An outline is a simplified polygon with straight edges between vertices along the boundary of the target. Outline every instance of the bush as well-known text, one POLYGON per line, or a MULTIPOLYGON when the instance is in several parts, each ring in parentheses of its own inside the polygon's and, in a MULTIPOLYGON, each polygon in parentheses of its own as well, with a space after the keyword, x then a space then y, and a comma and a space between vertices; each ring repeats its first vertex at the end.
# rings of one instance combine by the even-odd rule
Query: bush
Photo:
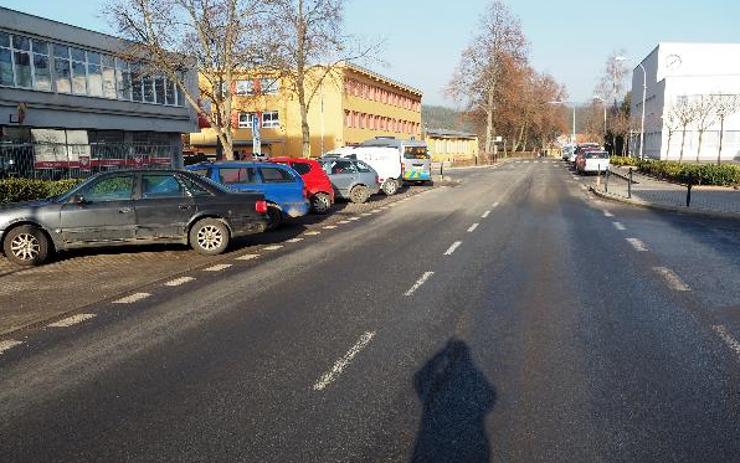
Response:
POLYGON ((637 159, 631 157, 623 156, 611 156, 610 161, 611 164, 617 166, 636 166, 638 161, 637 159))
POLYGON ((690 185, 735 186, 740 185, 740 166, 731 165, 699 164, 685 164, 672 161, 648 160, 642 160, 631 158, 623 158, 611 157, 612 165, 629 165, 637 167, 639 171, 647 175, 666 181, 690 185))
POLYGON ((21 201, 27 201, 45 198, 58 195, 68 191, 82 181, 74 179, 66 180, 56 180, 58 181, 47 180, 14 178, 6 179, 0 180, 0 204, 4 204, 21 201))

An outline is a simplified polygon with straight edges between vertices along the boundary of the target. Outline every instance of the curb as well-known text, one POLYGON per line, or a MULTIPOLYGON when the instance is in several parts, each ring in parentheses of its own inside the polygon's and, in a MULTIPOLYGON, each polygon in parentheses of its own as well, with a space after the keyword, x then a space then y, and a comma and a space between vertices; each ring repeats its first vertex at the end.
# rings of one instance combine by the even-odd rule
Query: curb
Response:
POLYGON ((670 206, 657 204, 639 200, 631 199, 598 190, 592 186, 589 186, 589 191, 602 198, 638 207, 693 216, 707 218, 718 218, 725 219, 740 220, 740 213, 736 213, 722 212, 703 209, 692 208, 688 208, 684 206, 670 206))

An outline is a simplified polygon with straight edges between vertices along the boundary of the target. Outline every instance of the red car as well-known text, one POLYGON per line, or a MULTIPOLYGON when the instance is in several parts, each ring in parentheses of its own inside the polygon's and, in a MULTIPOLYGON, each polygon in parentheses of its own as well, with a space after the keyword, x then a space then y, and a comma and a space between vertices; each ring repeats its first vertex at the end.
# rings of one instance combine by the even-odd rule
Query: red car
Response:
POLYGON ((311 206, 314 212, 320 214, 327 213, 334 203, 335 199, 335 192, 329 177, 316 160, 301 158, 275 157, 270 159, 271 162, 288 165, 301 175, 307 191, 307 196, 311 202, 311 206))

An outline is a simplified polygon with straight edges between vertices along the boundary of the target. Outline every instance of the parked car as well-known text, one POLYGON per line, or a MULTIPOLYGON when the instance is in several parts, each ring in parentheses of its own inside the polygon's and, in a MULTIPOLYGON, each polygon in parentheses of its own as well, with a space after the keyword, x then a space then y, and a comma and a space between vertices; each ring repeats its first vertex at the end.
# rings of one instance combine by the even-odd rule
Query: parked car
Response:
POLYGON ((95 175, 66 194, 43 200, 12 204, 0 210, 0 240, 4 254, 12 263, 23 266, 41 265, 53 252, 76 248, 159 243, 186 243, 201 254, 212 255, 223 253, 233 238, 264 231, 268 226, 267 203, 261 193, 236 193, 191 173, 173 170, 123 170, 95 175))
POLYGON ((422 183, 427 183, 431 182, 431 157, 428 152, 427 142, 413 139, 405 140, 390 136, 379 136, 361 143, 360 147, 382 147, 393 148, 399 151, 401 155, 402 173, 402 179, 407 182, 422 183))
POLYGON ((609 155, 607 151, 601 150, 585 150, 579 154, 575 164, 577 173, 581 174, 592 173, 605 172, 608 170, 610 163, 609 155))
POLYGON ((567 144, 563 146, 562 153, 562 159, 568 161, 570 160, 570 156, 575 154, 576 146, 577 145, 567 144))
POLYGON ((572 154, 570 155, 568 160, 575 165, 576 159, 577 156, 585 151, 590 150, 602 150, 601 146, 597 143, 584 143, 576 146, 576 147, 572 154))
POLYGON ((341 198, 350 200, 354 203, 364 203, 373 195, 380 191, 380 186, 378 173, 371 167, 364 162, 351 159, 329 157, 320 159, 319 161, 332 182, 336 195, 341 198))
POLYGON ((328 153, 323 157, 337 157, 356 160, 360 160, 371 167, 378 173, 381 190, 387 195, 391 196, 397 193, 403 182, 403 178, 404 166, 402 157, 398 148, 390 147, 357 147, 355 148, 341 148, 328 153))
POLYGON ((187 167, 188 170, 194 172, 237 191, 256 191, 263 194, 268 203, 269 228, 273 229, 278 227, 284 220, 286 216, 296 218, 306 215, 310 209, 304 182, 299 174, 291 168, 283 165, 264 162, 227 161, 214 163, 204 163, 187 167))
POLYGON ((269 159, 272 162, 287 165, 300 174, 304 182, 312 209, 315 213, 324 214, 330 210, 335 200, 335 193, 331 181, 319 162, 313 159, 278 157, 269 159))

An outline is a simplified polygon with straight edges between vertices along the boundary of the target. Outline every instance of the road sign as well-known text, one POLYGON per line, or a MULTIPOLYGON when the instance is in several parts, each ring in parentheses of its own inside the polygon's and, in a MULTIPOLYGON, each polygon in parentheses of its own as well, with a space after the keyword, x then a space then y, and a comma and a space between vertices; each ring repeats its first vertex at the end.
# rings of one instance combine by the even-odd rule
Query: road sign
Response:
POLYGON ((253 155, 257 156, 261 156, 261 136, 260 117, 259 113, 255 113, 252 117, 252 122, 253 144, 253 155))

